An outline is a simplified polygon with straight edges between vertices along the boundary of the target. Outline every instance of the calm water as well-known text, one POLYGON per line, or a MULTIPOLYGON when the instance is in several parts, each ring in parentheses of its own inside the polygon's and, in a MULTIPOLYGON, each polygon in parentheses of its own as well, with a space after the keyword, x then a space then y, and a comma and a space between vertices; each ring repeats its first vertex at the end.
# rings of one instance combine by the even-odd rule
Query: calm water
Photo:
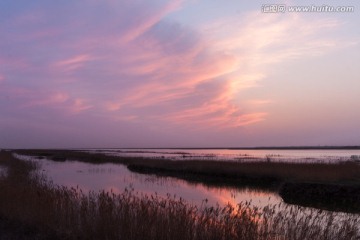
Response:
POLYGON ((74 161, 58 162, 44 159, 40 159, 16 155, 22 159, 31 160, 39 162, 42 171, 54 184, 77 188, 81 188, 84 192, 105 190, 120 193, 126 189, 131 190, 139 194, 155 194, 165 197, 169 194, 174 197, 184 199, 190 203, 199 205, 207 203, 213 205, 217 203, 221 205, 229 203, 235 205, 241 202, 251 201, 253 206, 265 206, 271 203, 275 204, 283 201, 277 194, 263 191, 247 189, 239 189, 224 187, 209 187, 202 184, 191 184, 186 181, 168 177, 158 177, 151 175, 138 174, 129 171, 125 166, 118 164, 92 164, 74 161))

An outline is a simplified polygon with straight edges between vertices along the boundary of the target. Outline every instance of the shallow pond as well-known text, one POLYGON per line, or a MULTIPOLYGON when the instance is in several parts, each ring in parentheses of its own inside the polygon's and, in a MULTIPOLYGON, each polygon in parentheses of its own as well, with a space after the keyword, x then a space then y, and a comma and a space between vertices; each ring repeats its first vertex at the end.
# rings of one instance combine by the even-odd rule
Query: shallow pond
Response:
POLYGON ((56 162, 49 160, 17 155, 20 159, 33 160, 40 164, 40 169, 54 184, 83 189, 84 192, 105 190, 120 193, 126 189, 131 190, 140 194, 157 195, 165 197, 169 194, 176 197, 184 199, 189 203, 200 205, 206 203, 212 205, 218 204, 223 205, 228 203, 235 205, 241 202, 251 202, 252 205, 260 207, 270 204, 277 204, 283 201, 276 193, 246 188, 240 189, 225 187, 210 187, 203 184, 195 184, 170 177, 159 177, 152 175, 139 174, 129 171, 125 166, 118 164, 93 164, 74 161, 56 162))

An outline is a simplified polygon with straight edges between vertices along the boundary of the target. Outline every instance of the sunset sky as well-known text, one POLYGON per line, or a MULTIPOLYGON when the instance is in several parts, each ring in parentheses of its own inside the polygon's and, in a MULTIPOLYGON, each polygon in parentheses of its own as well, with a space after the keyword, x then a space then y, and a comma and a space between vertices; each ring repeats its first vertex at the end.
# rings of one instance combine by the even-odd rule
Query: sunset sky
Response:
MULTIPOLYGON (((72 0, 52 1, 44 0, 28 1, 0 1, 0 148, 63 148, 102 147, 225 147, 327 145, 360 145, 360 1, 301 1, 301 5, 354 6, 354 12, 305 12, 263 13, 262 8, 265 1, 217 0, 72 0)), ((299 5, 300 1, 273 1, 277 4, 299 5)))

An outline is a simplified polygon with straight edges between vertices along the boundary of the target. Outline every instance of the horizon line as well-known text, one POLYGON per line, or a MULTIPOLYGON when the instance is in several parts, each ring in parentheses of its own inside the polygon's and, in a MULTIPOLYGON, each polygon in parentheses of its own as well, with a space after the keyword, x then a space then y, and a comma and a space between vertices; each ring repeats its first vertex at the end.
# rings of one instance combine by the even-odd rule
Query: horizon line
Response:
POLYGON ((360 145, 334 145, 336 146, 328 145, 322 146, 266 146, 244 147, 79 147, 77 148, 73 147, 69 148, 61 147, 35 148, 37 147, 31 148, 0 148, 0 150, 9 150, 32 149, 51 149, 66 150, 89 149, 195 149, 193 150, 200 149, 198 150, 205 149, 218 149, 241 150, 296 150, 319 150, 323 149, 328 150, 342 150, 340 149, 349 150, 356 150, 360 149, 360 145))

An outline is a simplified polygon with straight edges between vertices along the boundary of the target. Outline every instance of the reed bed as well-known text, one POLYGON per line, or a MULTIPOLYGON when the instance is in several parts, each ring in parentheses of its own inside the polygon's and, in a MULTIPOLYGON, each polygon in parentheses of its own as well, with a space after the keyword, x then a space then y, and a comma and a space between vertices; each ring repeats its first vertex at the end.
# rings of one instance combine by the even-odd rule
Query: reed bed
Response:
POLYGON ((97 192, 83 193, 80 189, 57 186, 47 181, 45 177, 36 172, 36 164, 16 159, 9 153, 0 152, 0 164, 8 166, 8 175, 0 177, 0 220, 5 219, 20 226, 29 226, 32 231, 32 235, 27 236, 28 232, 23 233, 23 238, 46 239, 50 238, 55 239, 154 239, 159 240, 166 239, 181 240, 192 239, 213 240, 230 239, 327 239, 359 239, 359 228, 360 222, 359 215, 344 214, 339 218, 331 212, 279 205, 266 207, 261 209, 253 207, 248 203, 241 203, 236 206, 209 206, 205 204, 201 206, 190 205, 181 199, 176 199, 170 196, 162 197, 155 195, 139 195, 130 190, 126 190, 121 194, 103 191, 97 192))
POLYGON ((254 180, 271 179, 281 181, 312 182, 329 183, 360 184, 360 163, 349 161, 330 164, 326 163, 301 163, 279 162, 268 162, 264 161, 250 162, 232 162, 210 161, 180 161, 158 160, 149 160, 147 161, 138 161, 127 165, 130 170, 152 173, 159 173, 171 175, 183 175, 190 174, 200 176, 205 176, 214 178, 219 177, 226 179, 249 178, 254 180))

